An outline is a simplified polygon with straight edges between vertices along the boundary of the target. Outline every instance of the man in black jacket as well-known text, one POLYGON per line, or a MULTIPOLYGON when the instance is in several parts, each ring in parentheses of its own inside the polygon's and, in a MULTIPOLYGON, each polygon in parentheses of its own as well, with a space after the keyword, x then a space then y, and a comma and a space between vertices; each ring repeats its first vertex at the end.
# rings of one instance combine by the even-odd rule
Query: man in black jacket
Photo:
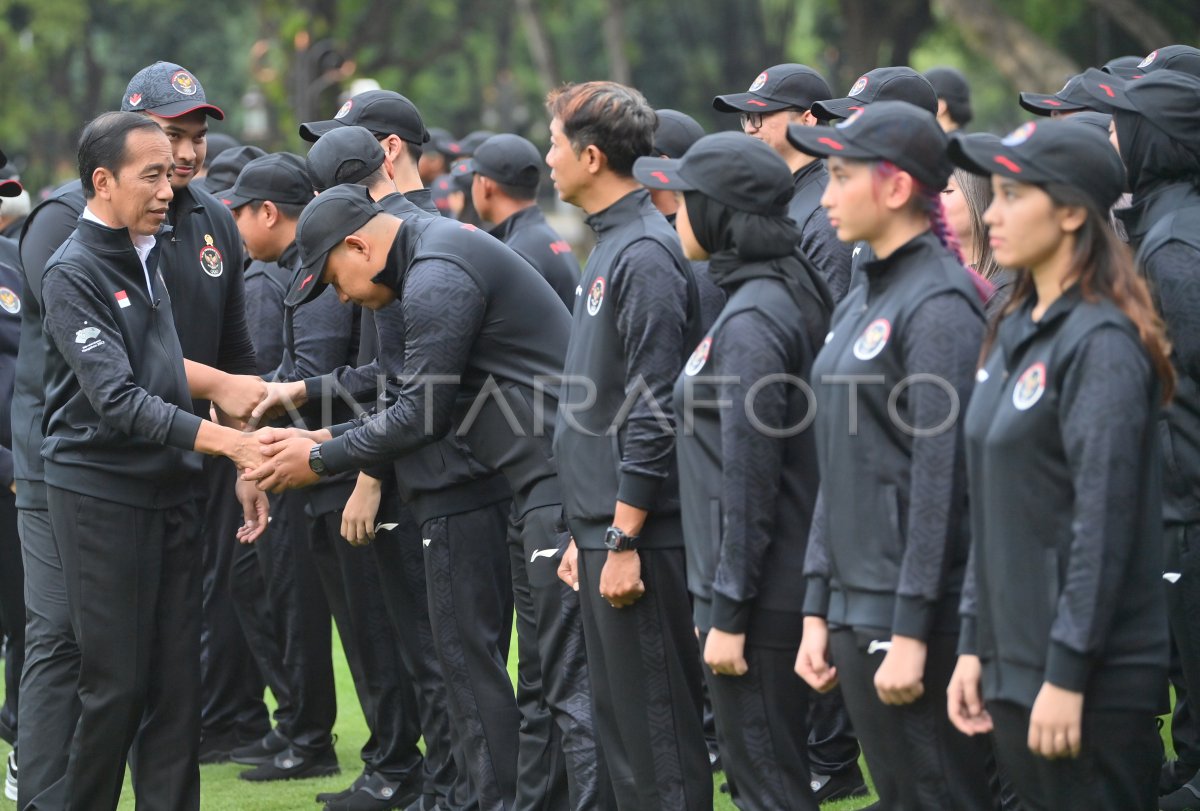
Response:
MULTIPOLYGON (((307 485, 326 474, 373 465, 412 453, 453 431, 485 469, 503 472, 510 486, 538 611, 536 631, 546 700, 561 732, 572 808, 604 807, 602 768, 594 736, 577 601, 552 575, 567 540, 557 529, 562 502, 547 433, 568 330, 568 316, 551 289, 524 260, 478 229, 441 218, 401 220, 388 214, 360 187, 340 186, 321 194, 301 216, 297 238, 305 259, 304 272, 298 274, 288 302, 300 303, 318 294, 323 283, 333 284, 342 298, 379 311, 396 302, 403 316, 403 332, 392 342, 382 333, 381 358, 403 348, 403 365, 390 357, 388 377, 403 371, 395 403, 377 416, 298 438, 277 432, 268 463, 246 475, 267 490, 307 485), (544 623, 544 605, 556 605, 555 622, 544 623)), ((336 375, 276 387, 257 410, 258 415, 286 402, 302 404, 340 381, 336 375)), ((447 522, 426 521, 429 545, 446 543, 447 522)), ((479 797, 480 807, 501 808, 503 797, 479 797)))
POLYGON ((559 569, 563 580, 579 591, 599 735, 610 770, 617 808, 711 809, 710 765, 702 731, 699 654, 689 611, 675 458, 672 390, 688 349, 702 338, 696 281, 676 236, 631 172, 635 159, 651 153, 656 115, 637 91, 612 82, 593 82, 568 86, 549 98, 552 144, 546 160, 560 196, 586 211, 599 240, 587 264, 582 296, 575 309, 553 444, 563 486, 564 513, 574 541, 559 569))
POLYGON ((206 366, 184 361, 172 315, 169 293, 157 265, 170 200, 171 144, 156 124, 134 115, 113 112, 91 122, 81 138, 79 164, 86 205, 75 233, 51 258, 42 281, 45 331, 49 341, 45 362, 45 439, 42 444, 51 528, 61 554, 72 626, 78 631, 81 660, 78 684, 80 711, 64 779, 68 803, 91 808, 116 808, 129 749, 133 743, 134 788, 140 802, 157 807, 199 808, 199 586, 194 575, 196 553, 189 524, 196 522, 192 485, 201 460, 189 451, 226 455, 245 468, 261 456, 255 437, 201 419, 191 412, 192 396, 211 397, 230 384, 231 377, 206 366))
POLYGON ((493 136, 480 145, 466 165, 468 172, 472 173, 471 194, 476 212, 485 220, 494 224, 491 234, 504 242, 542 274, 569 309, 573 309, 581 272, 570 245, 550 227, 536 202, 542 158, 532 143, 518 135, 502 134, 493 136))

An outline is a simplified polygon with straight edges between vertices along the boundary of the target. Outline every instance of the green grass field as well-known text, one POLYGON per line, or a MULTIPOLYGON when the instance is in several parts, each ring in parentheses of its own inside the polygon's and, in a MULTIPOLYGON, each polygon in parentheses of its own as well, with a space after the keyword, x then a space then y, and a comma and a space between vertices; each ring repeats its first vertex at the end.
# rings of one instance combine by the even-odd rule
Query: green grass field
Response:
MULTIPOLYGON (((337 791, 348 785, 361 770, 361 761, 358 756, 359 749, 367 737, 366 724, 358 705, 351 679, 340 644, 335 637, 334 662, 339 713, 335 731, 338 737, 337 752, 344 773, 336 777, 265 784, 254 784, 237 779, 238 773, 247 767, 231 764, 201 766, 201 808, 205 811, 303 811, 307 809, 321 810, 313 799, 318 792, 337 791)), ((874 797, 830 803, 822 806, 823 811, 854 811, 874 802, 874 797)), ((718 811, 736 811, 729 796, 716 790, 714 808, 718 811)), ((119 809, 131 811, 135 806, 132 789, 127 781, 119 809)), ((1163 728, 1163 736, 1171 757, 1168 716, 1163 728)), ((3 799, 0 792, 0 809, 16 808, 14 802, 3 799)), ((9 747, 0 741, 0 757, 7 757, 9 747)), ((723 781, 723 775, 716 775, 713 786, 718 787, 723 781)), ((510 671, 515 671, 515 648, 510 663, 510 671)), ((0 678, 0 696, 3 684, 0 678)))
MULTIPOLYGON (((269 784, 255 784, 237 779, 238 773, 248 767, 231 764, 201 766, 201 808, 206 811, 319 811, 322 807, 314 802, 316 793, 342 790, 360 773, 362 764, 358 752, 367 737, 366 724, 357 702, 348 668, 340 645, 335 638, 334 660, 338 705, 338 717, 335 729, 338 739, 336 747, 343 773, 338 777, 292 781, 269 784)), ((828 804, 822 807, 831 811, 849 811, 868 805, 872 798, 828 804)), ((119 809, 131 811, 135 808, 133 792, 127 779, 119 809)), ((714 807, 720 811, 734 811, 735 807, 727 795, 717 792, 714 807)), ((0 810, 15 808, 15 803, 4 799, 0 791, 0 810)), ((0 757, 7 757, 9 747, 0 740, 0 757)), ((509 665, 515 679, 515 646, 509 665)), ((724 777, 718 774, 713 785, 720 786, 724 777)), ((0 678, 0 696, 4 682, 0 678)))

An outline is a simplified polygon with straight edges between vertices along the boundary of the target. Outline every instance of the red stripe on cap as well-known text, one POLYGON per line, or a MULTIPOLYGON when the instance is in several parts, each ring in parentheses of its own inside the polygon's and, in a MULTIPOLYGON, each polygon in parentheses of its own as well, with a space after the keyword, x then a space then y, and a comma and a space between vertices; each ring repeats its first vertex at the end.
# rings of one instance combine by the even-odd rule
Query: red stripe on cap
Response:
POLYGON ((822 143, 836 150, 840 151, 844 149, 844 145, 828 137, 822 137, 818 139, 818 143, 822 143))
POLYGON ((994 156, 994 161, 1013 172, 1018 174, 1022 172, 1022 168, 1017 164, 1005 156, 999 155, 994 156))
POLYGON ((864 108, 860 106, 852 106, 848 108, 848 109, 852 111, 862 111, 864 108))
POLYGON ((1043 102, 1050 106, 1058 107, 1062 106, 1062 102, 1055 100, 1051 99, 1047 99, 1043 102))
POLYGON ((313 274, 309 274, 302 282, 299 289, 302 290, 311 282, 314 277, 313 274))
POLYGON ((221 201, 224 205, 229 206, 231 206, 231 200, 229 199, 222 198, 221 201))
POLYGON ((661 171, 655 171, 651 173, 651 176, 665 184, 670 184, 671 181, 667 175, 661 171))
POLYGON ((768 104, 764 102, 757 100, 753 99, 749 99, 745 101, 747 104, 756 105, 762 107, 768 106, 768 104))
POLYGON ((1099 87, 1105 91, 1108 97, 1115 98, 1115 94, 1110 86, 1105 84, 1099 84, 1099 87))

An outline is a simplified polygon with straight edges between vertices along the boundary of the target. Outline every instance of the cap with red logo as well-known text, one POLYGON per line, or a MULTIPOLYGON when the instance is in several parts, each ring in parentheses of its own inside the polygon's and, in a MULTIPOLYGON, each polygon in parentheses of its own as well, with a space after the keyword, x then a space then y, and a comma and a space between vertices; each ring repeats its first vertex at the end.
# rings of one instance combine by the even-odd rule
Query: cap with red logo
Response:
POLYGON ((726 131, 706 136, 699 140, 679 159, 648 157, 639 158, 634 165, 634 178, 649 188, 676 191, 699 191, 733 209, 766 216, 784 216, 794 191, 792 175, 785 161, 769 146, 760 140, 742 133, 726 131))
POLYGON ((946 155, 947 139, 932 112, 904 101, 879 101, 854 112, 847 119, 829 127, 808 127, 793 124, 788 129, 788 141, 802 152, 820 157, 834 156, 862 161, 888 161, 909 174, 927 188, 939 190, 944 188, 953 169, 946 155))
POLYGON ((285 305, 295 307, 314 299, 326 286, 321 280, 330 252, 348 236, 356 232, 384 211, 371 197, 365 186, 345 183, 325 191, 308 203, 297 222, 296 242, 300 252, 301 262, 285 300, 285 305))
POLYGON ((886 101, 899 101, 908 103, 936 115, 938 107, 938 95, 930 81, 924 76, 907 66, 892 66, 875 69, 859 77, 846 97, 823 100, 813 105, 812 112, 819 119, 825 121, 845 118, 871 104, 886 101))
MULTIPOLYGON (((22 186, 18 179, 14 176, 10 176, 0 175, 0 197, 14 197, 20 195, 23 190, 22 186)), ((7 164, 7 157, 0 151, 0 170, 7 164)))
POLYGON ((819 72, 808 66, 794 63, 787 63, 773 66, 760 73, 750 86, 747 92, 715 96, 713 106, 717 111, 730 113, 745 112, 765 113, 786 109, 808 110, 814 103, 831 95, 829 85, 819 72))
POLYGON ((1156 49, 1144 57, 1123 58, 1110 61, 1100 70, 1127 79, 1138 78, 1162 70, 1172 70, 1200 77, 1200 49, 1192 46, 1177 44, 1156 49), (1122 61, 1131 58, 1132 64, 1122 61))
POLYGON ((1200 77, 1174 70, 1159 70, 1128 80, 1090 68, 1083 76, 1082 87, 1094 98, 1097 109, 1122 110, 1140 115, 1172 139, 1196 149, 1200 149, 1200 77))
POLYGON ((1032 185, 1060 184, 1080 189, 1093 201, 1099 211, 1107 212, 1122 194, 1125 186, 1124 166, 1106 136, 1098 127, 1068 119, 1029 121, 1003 138, 989 134, 951 135, 949 156, 955 164, 974 174, 1003 176, 1032 185))
POLYGON ((178 64, 160 61, 146 67, 137 72, 129 82, 122 99, 121 110, 127 112, 146 112, 165 118, 176 118, 197 110, 203 110, 208 116, 220 120, 225 118, 221 109, 207 102, 203 86, 193 74, 178 64))
POLYGON ((299 134, 306 141, 315 142, 324 134, 342 126, 361 126, 380 138, 394 134, 406 142, 419 145, 429 141, 430 135, 424 126, 418 109, 410 100, 398 93, 386 90, 370 90, 357 94, 346 101, 332 119, 300 124, 299 134))
POLYGON ((1062 88, 1057 93, 1049 94, 1023 92, 1019 93, 1019 105, 1035 115, 1049 116, 1055 113, 1072 113, 1090 109, 1094 109, 1091 98, 1081 87, 1082 73, 1069 78, 1062 88))

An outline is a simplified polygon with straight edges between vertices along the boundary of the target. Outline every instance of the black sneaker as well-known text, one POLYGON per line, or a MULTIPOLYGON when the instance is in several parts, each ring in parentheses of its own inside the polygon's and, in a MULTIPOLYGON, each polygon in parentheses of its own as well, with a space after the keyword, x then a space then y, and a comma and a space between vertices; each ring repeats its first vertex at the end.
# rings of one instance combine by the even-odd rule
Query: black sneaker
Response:
POLYGON ((315 801, 322 804, 332 802, 339 801, 347 798, 360 788, 369 775, 364 770, 352 783, 348 788, 338 792, 326 792, 316 795, 315 801))
POLYGON ((219 732, 202 731, 199 749, 199 763, 203 765, 228 762, 231 758, 233 751, 245 746, 258 743, 262 737, 261 733, 249 735, 243 733, 234 728, 219 732))
POLYGON ((289 743, 276 729, 272 729, 263 738, 232 750, 229 759, 236 763, 255 766, 271 762, 275 756, 288 749, 289 743))
POLYGON ((869 792, 859 766, 855 764, 850 769, 831 775, 811 774, 811 788, 818 803, 823 803, 829 801, 866 796, 869 792))
POLYGON ((404 783, 390 781, 380 774, 374 772, 364 780, 361 786, 347 798, 328 803, 324 811, 387 811, 405 808, 415 800, 421 797, 422 789, 419 781, 404 783))
POLYGON ((304 754, 290 747, 278 754, 269 762, 260 764, 254 768, 239 774, 239 778, 247 781, 258 782, 299 779, 337 775, 341 772, 333 745, 316 754, 304 754))
POLYGON ((1158 805, 1160 811, 1200 811, 1200 790, 1194 784, 1197 780, 1185 784, 1180 788, 1172 793, 1159 798, 1158 805))

